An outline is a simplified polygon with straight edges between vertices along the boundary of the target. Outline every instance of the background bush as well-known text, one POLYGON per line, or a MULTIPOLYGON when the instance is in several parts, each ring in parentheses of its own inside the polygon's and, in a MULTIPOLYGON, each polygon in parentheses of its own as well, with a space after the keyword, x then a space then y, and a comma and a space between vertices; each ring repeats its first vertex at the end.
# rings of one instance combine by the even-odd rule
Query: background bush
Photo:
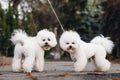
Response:
MULTIPOLYGON (((74 0, 51 0, 53 6, 58 15, 63 26, 65 30, 69 30, 71 29, 77 31, 80 35, 82 39, 83 40, 87 42, 88 42, 94 37, 98 35, 102 34, 105 36, 109 36, 114 41, 115 45, 113 52, 112 57, 117 58, 115 57, 120 57, 120 31, 119 27, 120 23, 120 1, 118 0, 74 0)), ((12 0, 9 2, 9 6, 12 2, 14 4, 7 9, 8 10, 3 10, 0 4, 0 54, 3 55, 9 56, 13 56, 13 47, 14 47, 9 40, 12 32, 13 32, 14 29, 20 28, 26 31, 30 36, 34 36, 40 30, 44 28, 47 28, 55 32, 57 36, 57 40, 59 40, 59 38, 62 32, 62 30, 55 17, 52 11, 48 2, 44 3, 42 3, 38 0, 26 0, 27 3, 29 3, 29 7, 33 10, 30 12, 26 12, 23 10, 23 18, 19 20, 19 16, 17 8, 18 6, 21 2, 21 0, 12 0)), ((58 45, 54 50, 61 53, 61 50, 58 45)), ((22 10, 23 8, 24 10, 24 6, 22 6, 22 10)))

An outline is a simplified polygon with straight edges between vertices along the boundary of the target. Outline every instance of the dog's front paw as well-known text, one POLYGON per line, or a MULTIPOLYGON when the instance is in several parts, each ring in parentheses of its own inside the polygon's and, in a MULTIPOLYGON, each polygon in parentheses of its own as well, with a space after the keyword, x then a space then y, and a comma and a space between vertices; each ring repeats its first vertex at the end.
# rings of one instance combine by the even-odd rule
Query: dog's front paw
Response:
POLYGON ((43 72, 43 70, 37 70, 39 69, 35 70, 37 72, 43 72))
POLYGON ((84 71, 84 67, 79 65, 76 63, 74 65, 74 70, 77 72, 83 72, 84 71))
POLYGON ((15 72, 21 72, 21 68, 19 67, 14 67, 16 66, 12 67, 12 71, 15 72))
POLYGON ((74 68, 75 72, 83 72, 85 70, 81 69, 79 68, 81 67, 76 67, 74 68))
POLYGON ((39 72, 43 72, 43 68, 35 68, 35 71, 39 72))
POLYGON ((13 69, 13 72, 17 72, 15 73, 20 72, 22 71, 19 69, 13 69))

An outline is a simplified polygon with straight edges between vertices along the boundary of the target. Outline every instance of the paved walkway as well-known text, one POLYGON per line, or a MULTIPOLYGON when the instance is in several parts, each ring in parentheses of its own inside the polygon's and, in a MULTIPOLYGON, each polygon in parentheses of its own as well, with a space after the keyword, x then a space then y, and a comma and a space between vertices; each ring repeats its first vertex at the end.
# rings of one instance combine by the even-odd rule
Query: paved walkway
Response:
POLYGON ((111 71, 106 72, 108 73, 100 72, 94 72, 94 67, 91 63, 87 63, 89 64, 87 65, 85 70, 87 71, 81 72, 74 72, 73 66, 73 62, 67 61, 68 62, 60 61, 57 62, 56 60, 55 62, 53 61, 49 62, 46 62, 45 65, 45 70, 42 72, 34 72, 33 70, 32 75, 31 77, 25 75, 23 72, 17 73, 12 72, 11 67, 12 66, 8 66, 0 67, 0 80, 120 80, 120 64, 112 64, 112 66, 110 70, 111 71))

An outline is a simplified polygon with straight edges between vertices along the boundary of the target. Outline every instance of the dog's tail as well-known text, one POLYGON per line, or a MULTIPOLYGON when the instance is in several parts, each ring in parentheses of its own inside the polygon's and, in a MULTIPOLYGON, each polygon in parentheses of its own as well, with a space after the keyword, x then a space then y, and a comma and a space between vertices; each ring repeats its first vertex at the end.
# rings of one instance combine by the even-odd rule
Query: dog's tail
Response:
POLYGON ((14 45, 15 44, 20 43, 22 46, 24 43, 24 41, 27 37, 27 33, 26 32, 21 30, 22 29, 18 29, 14 30, 14 32, 12 34, 10 39, 14 45))
POLYGON ((111 54, 109 53, 111 53, 114 46, 114 44, 110 39, 110 37, 105 37, 102 35, 98 36, 97 36, 91 40, 91 44, 92 43, 96 44, 101 45, 106 49, 107 53, 111 54))

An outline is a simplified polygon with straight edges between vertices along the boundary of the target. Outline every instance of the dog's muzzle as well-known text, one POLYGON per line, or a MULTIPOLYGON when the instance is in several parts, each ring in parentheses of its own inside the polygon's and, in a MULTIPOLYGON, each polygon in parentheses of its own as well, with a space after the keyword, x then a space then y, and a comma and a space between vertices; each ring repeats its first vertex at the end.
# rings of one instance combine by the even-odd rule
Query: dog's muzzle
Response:
POLYGON ((74 52, 75 50, 75 48, 74 47, 70 45, 69 47, 68 45, 67 51, 70 52, 74 52))
POLYGON ((45 45, 41 47, 45 50, 49 50, 51 47, 47 42, 44 44, 45 45))

